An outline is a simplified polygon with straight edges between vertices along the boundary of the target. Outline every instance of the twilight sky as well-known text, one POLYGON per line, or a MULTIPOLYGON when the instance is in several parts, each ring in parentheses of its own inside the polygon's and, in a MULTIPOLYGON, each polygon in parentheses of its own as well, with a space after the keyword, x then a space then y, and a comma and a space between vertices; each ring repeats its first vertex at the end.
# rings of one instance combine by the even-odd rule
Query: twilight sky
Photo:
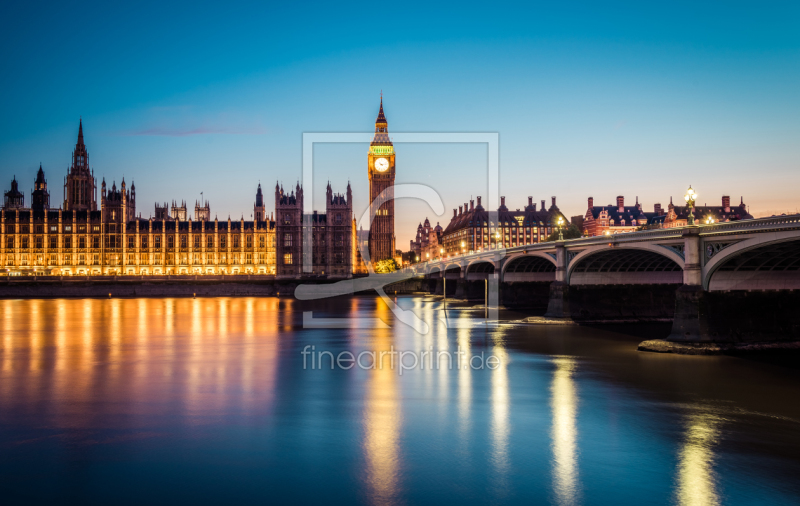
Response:
MULTIPOLYGON (((599 204, 610 204, 619 193, 632 202, 637 195, 646 208, 681 197, 690 183, 699 193, 699 203, 717 203, 725 193, 738 203, 741 194, 755 216, 800 210, 800 4, 796 2, 663 2, 555 2, 507 4, 458 2, 447 4, 379 2, 357 4, 190 2, 180 5, 139 2, 125 6, 86 2, 5 4, 0 37, 0 182, 6 191, 15 174, 28 199, 40 161, 44 166, 54 207, 63 202, 63 184, 82 115, 87 146, 97 180, 137 182, 137 212, 148 218, 156 201, 186 200, 192 206, 202 191, 219 219, 250 217, 256 187, 261 181, 271 210, 276 179, 291 187, 301 176, 302 132, 372 132, 381 89, 391 132, 499 132, 501 191, 511 209, 524 207, 528 194, 537 202, 557 195, 559 207, 569 216, 584 213, 589 195, 599 204)), ((429 145, 397 144, 398 182, 428 183, 441 193, 447 212, 440 218, 415 201, 397 203, 397 247, 404 249, 425 215, 445 226, 454 207, 486 192, 486 147, 479 145, 429 145)), ((315 207, 324 210, 324 186, 329 178, 337 192, 352 181, 359 216, 367 204, 367 145, 325 145, 315 149, 315 207)))

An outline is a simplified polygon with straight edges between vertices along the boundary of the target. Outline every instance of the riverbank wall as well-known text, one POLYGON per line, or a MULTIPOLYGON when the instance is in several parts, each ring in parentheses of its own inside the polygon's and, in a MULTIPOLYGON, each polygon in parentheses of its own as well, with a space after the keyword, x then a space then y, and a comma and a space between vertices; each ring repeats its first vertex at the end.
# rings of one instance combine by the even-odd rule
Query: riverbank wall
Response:
MULTIPOLYGON (((235 276, 103 276, 88 277, 66 276, 45 276, 33 278, 11 278, 0 280, 0 298, 80 298, 117 297, 175 297, 260 296, 293 296, 295 288, 300 283, 295 280, 277 280, 274 276, 239 275, 235 276)), ((332 282, 326 280, 309 282, 332 282)))

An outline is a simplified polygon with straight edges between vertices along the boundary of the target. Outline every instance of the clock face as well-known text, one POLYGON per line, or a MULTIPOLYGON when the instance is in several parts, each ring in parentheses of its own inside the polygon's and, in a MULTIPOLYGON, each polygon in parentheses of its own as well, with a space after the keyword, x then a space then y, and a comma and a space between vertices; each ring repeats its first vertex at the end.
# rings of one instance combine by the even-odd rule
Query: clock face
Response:
POLYGON ((375 169, 380 172, 382 172, 386 171, 389 167, 389 163, 387 159, 385 158, 380 158, 376 160, 375 159, 374 165, 375 169))

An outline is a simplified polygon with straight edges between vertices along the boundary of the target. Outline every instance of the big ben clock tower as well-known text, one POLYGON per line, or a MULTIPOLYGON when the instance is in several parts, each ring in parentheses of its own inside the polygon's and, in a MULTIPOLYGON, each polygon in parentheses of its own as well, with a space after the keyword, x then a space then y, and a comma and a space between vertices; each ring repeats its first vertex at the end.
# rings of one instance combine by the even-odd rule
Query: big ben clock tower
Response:
POLYGON ((375 134, 370 146, 368 157, 368 171, 370 187, 370 210, 374 217, 369 232, 369 255, 373 266, 379 261, 394 258, 395 250, 393 188, 395 177, 395 155, 392 143, 388 136, 387 122, 384 114, 381 96, 381 101, 379 113, 375 123, 375 134), (376 200, 387 189, 382 202, 376 200))

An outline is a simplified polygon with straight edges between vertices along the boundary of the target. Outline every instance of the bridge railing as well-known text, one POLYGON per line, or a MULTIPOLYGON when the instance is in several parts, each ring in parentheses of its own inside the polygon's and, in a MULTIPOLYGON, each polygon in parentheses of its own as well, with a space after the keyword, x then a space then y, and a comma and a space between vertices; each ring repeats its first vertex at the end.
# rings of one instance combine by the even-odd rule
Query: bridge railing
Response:
POLYGON ((794 215, 777 216, 721 223, 717 223, 709 225, 704 225, 701 231, 701 235, 708 235, 724 233, 727 234, 737 231, 755 231, 756 229, 766 231, 777 229, 783 229, 800 228, 800 214, 792 214, 794 215))

